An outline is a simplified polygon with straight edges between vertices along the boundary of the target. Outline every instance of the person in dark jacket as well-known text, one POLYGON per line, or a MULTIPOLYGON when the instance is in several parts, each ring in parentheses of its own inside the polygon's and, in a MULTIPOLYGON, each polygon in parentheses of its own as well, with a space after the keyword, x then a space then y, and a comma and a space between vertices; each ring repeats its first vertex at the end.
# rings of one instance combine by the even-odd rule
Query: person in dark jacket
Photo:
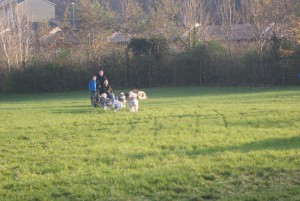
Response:
POLYGON ((113 93, 113 91, 111 87, 108 83, 108 80, 105 80, 102 87, 101 87, 99 91, 101 96, 103 93, 106 93, 108 98, 110 98, 112 100, 112 104, 115 100, 115 97, 113 93))
POLYGON ((100 94, 99 91, 100 93, 100 88, 103 87, 105 80, 107 80, 107 78, 104 74, 104 71, 102 70, 100 70, 97 76, 97 81, 96 79, 97 84, 97 88, 98 94, 100 94))
POLYGON ((91 106, 94 106, 94 108, 97 104, 97 84, 96 82, 97 76, 93 76, 89 83, 88 88, 91 93, 91 106))

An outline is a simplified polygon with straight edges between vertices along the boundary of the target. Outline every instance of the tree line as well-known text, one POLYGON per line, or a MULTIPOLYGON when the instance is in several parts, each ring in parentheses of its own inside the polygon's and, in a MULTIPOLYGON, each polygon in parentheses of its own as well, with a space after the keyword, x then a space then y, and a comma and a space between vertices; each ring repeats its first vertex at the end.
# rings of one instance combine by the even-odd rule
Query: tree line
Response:
POLYGON ((84 88, 90 76, 100 69, 105 69, 115 87, 148 87, 171 86, 204 85, 274 85, 299 84, 298 74, 300 73, 299 60, 300 55, 298 42, 300 35, 300 6, 298 0, 251 0, 239 1, 233 0, 211 1, 188 0, 184 1, 172 0, 152 0, 141 2, 137 0, 118 0, 117 9, 112 8, 109 0, 82 0, 77 2, 74 7, 67 1, 60 1, 64 8, 58 24, 61 30, 54 34, 50 32, 54 28, 48 23, 41 23, 36 27, 32 26, 30 17, 27 12, 20 12, 11 4, 5 9, 0 9, 0 86, 2 91, 24 91, 28 92, 61 91, 84 88), (248 25, 235 32, 231 31, 238 25, 248 25), (118 39, 112 38, 113 33, 119 33, 118 39))

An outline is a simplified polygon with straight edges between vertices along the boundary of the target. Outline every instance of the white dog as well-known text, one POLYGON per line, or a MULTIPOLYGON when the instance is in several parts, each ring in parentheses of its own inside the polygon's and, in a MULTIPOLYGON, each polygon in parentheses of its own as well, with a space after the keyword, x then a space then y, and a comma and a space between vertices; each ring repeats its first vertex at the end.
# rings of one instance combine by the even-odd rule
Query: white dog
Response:
POLYGON ((119 101, 123 103, 123 108, 127 107, 126 106, 126 97, 124 93, 122 92, 118 98, 118 102, 119 101))
POLYGON ((131 91, 130 93, 129 91, 128 104, 129 108, 131 112, 137 112, 139 108, 138 100, 137 98, 137 94, 136 94, 131 91))
POLYGON ((112 105, 112 103, 111 99, 107 98, 107 94, 105 93, 103 93, 100 97, 100 106, 105 110, 109 110, 111 105, 112 105))
POLYGON ((123 103, 121 101, 115 100, 114 99, 113 106, 114 112, 116 112, 121 109, 123 108, 123 103))

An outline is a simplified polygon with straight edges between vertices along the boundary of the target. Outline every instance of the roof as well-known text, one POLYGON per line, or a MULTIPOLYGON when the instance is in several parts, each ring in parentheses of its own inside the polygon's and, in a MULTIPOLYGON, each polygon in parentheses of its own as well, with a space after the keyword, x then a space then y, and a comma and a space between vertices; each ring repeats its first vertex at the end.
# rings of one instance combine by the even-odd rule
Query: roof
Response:
POLYGON ((10 3, 18 3, 18 0, 0 0, 0 6, 1 6, 3 5, 1 4, 6 5, 10 3))
POLYGON ((5 33, 11 31, 9 30, 11 29, 7 28, 4 30, 0 30, 0 35, 4 34, 5 33))
POLYGON ((258 38, 260 36, 259 35, 256 29, 253 25, 246 23, 248 24, 241 24, 233 25, 228 27, 216 26, 208 26, 206 32, 209 38, 213 39, 226 40, 234 40, 238 41, 247 40, 254 40, 258 38))
MULTIPOLYGON (((20 4, 28 0, 0 0, 0 6, 1 4, 10 3, 16 3, 20 4)), ((46 0, 42 0, 40 1, 44 1, 55 6, 56 6, 56 4, 50 1, 46 0)))
POLYGON ((118 43, 126 43, 130 42, 130 41, 132 37, 130 34, 125 34, 118 32, 113 33, 109 38, 108 36, 108 40, 109 42, 118 43))
POLYGON ((265 40, 269 40, 275 36, 276 36, 274 29, 274 27, 275 23, 272 23, 268 26, 267 26, 261 35, 261 38, 265 40))
POLYGON ((59 27, 56 27, 52 29, 46 34, 39 39, 42 41, 44 41, 48 39, 52 36, 53 36, 58 32, 63 30, 59 27))
POLYGON ((57 27, 56 28, 49 30, 49 32, 45 34, 45 35, 39 38, 40 41, 42 46, 45 45, 53 45, 57 47, 76 47, 79 43, 80 39, 80 35, 77 35, 77 33, 68 29, 66 29, 62 30, 61 28, 57 27))
MULTIPOLYGON (((47 0, 41 0, 39 1, 44 1, 52 5, 56 6, 57 5, 52 2, 47 0)), ((20 0, 22 1, 18 0, 18 3, 21 4, 27 1, 29 0, 20 0)))

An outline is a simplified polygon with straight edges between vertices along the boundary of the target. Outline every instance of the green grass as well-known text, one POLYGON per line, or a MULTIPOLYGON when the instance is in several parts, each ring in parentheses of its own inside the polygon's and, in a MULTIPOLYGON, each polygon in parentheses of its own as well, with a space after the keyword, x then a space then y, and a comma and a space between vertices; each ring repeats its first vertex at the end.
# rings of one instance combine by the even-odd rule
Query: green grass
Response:
POLYGON ((149 100, 140 101, 140 111, 134 114, 125 109, 117 113, 89 107, 89 92, 62 93, 58 94, 0 95, 0 200, 152 200, 300 200, 300 87, 282 88, 198 88, 178 88, 146 89, 149 100))

